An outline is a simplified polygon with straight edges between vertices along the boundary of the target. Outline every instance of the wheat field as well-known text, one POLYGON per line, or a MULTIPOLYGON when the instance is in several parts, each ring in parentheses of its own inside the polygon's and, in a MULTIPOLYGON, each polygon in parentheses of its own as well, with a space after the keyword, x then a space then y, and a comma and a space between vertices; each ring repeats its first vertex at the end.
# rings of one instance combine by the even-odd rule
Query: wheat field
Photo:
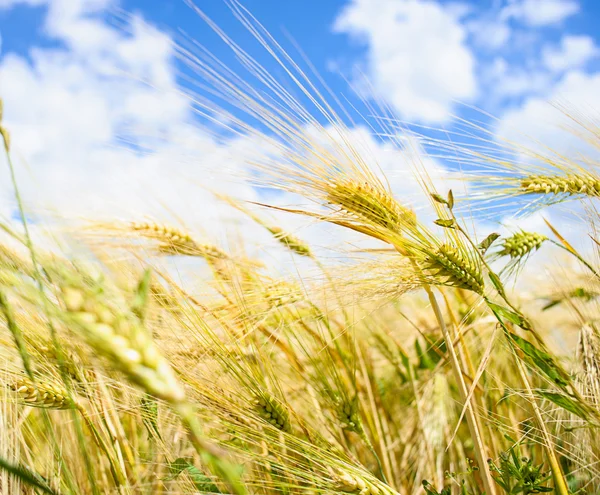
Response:
MULTIPOLYGON (((0 470, 0 493, 105 494, 217 493, 275 495, 352 494, 356 495, 600 493, 600 330, 597 323, 600 270, 594 201, 600 196, 600 178, 594 156, 567 156, 506 141, 499 142, 474 123, 465 122, 465 129, 478 133, 478 140, 429 139, 393 120, 381 105, 380 133, 391 136, 404 131, 409 138, 390 141, 405 152, 426 206, 394 195, 384 174, 347 132, 338 100, 333 105, 317 82, 243 9, 235 13, 295 84, 293 92, 207 19, 249 74, 240 76, 206 52, 182 44, 178 54, 213 99, 199 92, 186 95, 201 119, 222 122, 230 133, 265 144, 249 156, 246 180, 255 187, 294 194, 299 204, 251 203, 217 192, 216 199, 265 231, 283 249, 297 276, 284 276, 249 249, 254 239, 237 239, 239 246, 213 244, 209 235, 176 223, 166 224, 143 215, 82 221, 73 226, 44 224, 45 235, 70 241, 51 248, 32 234, 28 206, 20 199, 9 129, 0 123, 7 166, 11 167, 18 218, 0 222, 0 470), (585 250, 548 221, 550 235, 514 228, 511 232, 479 234, 474 217, 495 202, 524 216, 563 204, 578 210, 592 247, 585 250), (366 242, 364 249, 347 242, 336 254, 336 264, 320 256, 321 251, 275 219, 299 217, 366 242), (431 152, 469 166, 441 186, 418 143, 427 142, 431 152), (541 256, 545 282, 533 278, 527 266, 541 256)), ((598 122, 567 108, 559 108, 573 125, 565 131, 600 149, 598 122)))

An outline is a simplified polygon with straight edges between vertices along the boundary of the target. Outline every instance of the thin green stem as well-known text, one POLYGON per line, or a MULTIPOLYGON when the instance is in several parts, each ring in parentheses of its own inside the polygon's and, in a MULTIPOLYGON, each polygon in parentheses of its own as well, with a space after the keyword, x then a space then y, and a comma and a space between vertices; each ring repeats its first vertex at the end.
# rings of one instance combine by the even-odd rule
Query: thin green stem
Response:
POLYGON ((529 402, 533 410, 536 420, 544 438, 544 447, 553 475, 556 490, 559 495, 569 495, 567 485, 558 460, 554 451, 552 439, 545 425, 543 417, 539 408, 525 372, 525 367, 512 342, 508 335, 509 331, 501 317, 497 312, 492 309, 493 313, 503 329, 509 343, 519 374, 522 383, 527 393, 529 402))
POLYGON ((567 484, 559 462, 553 447, 553 441, 545 425, 545 422, 537 403, 526 374, 523 362, 519 358, 513 350, 514 359, 518 369, 521 380, 526 390, 529 402, 533 410, 535 417, 544 439, 545 449, 549 464, 552 471, 555 485, 555 491, 560 495, 569 495, 567 484))
MULTIPOLYGON (((71 396, 71 391, 70 384, 64 366, 64 359, 62 355, 62 351, 58 342, 56 331, 49 316, 48 303, 44 290, 44 286, 29 228, 20 192, 16 178, 15 170, 9 149, 9 145, 5 129, 1 134, 3 138, 5 153, 10 173, 11 181, 18 207, 20 218, 23 225, 25 236, 24 240, 30 254, 34 272, 34 277, 36 281, 48 320, 48 324, 50 331, 53 344, 57 352, 60 373, 71 396)), ((93 467, 87 451, 82 433, 81 423, 76 413, 72 413, 76 430, 83 456, 92 490, 95 495, 101 495, 93 474, 93 467)), ((35 382, 35 378, 31 370, 29 362, 29 356, 25 347, 21 340, 17 345, 27 372, 31 379, 35 382)), ((54 447, 56 452, 60 453, 60 448, 54 434, 49 416, 45 412, 44 417, 55 444, 54 447)), ((69 475, 69 471, 65 469, 67 475, 67 479, 72 483, 69 475)), ((76 488, 72 485, 72 489, 76 488)))
POLYGON ((226 482, 232 492, 236 495, 247 495, 246 488, 240 479, 240 475, 235 468, 235 465, 224 459, 224 452, 206 440, 202 432, 202 429, 193 409, 189 404, 183 403, 171 405, 188 431, 189 438, 201 459, 208 465, 213 472, 226 482))
POLYGON ((587 268, 591 271, 596 278, 600 279, 600 273, 595 269, 578 253, 567 248, 567 247, 552 239, 548 241, 562 249, 563 249, 573 256, 579 261, 587 268))

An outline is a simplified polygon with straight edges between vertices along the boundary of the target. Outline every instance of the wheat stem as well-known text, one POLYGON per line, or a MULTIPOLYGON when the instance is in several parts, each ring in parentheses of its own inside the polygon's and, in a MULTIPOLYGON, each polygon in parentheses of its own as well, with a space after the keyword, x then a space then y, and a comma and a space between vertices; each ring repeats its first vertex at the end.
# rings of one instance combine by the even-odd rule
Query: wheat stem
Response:
POLYGON ((552 439, 545 425, 545 421, 537 404, 536 399, 529 383, 525 370, 524 364, 513 349, 513 357, 519 372, 519 376, 527 393, 528 401, 532 408, 537 422, 544 439, 544 448, 552 471, 555 484, 555 490, 560 495, 569 495, 569 491, 558 460, 554 451, 552 439))
POLYGON ((184 403, 180 403, 172 406, 186 428, 187 428, 189 437, 198 454, 214 471, 218 475, 227 483, 233 494, 240 495, 246 495, 247 491, 245 485, 239 480, 239 475, 236 471, 233 464, 224 459, 222 451, 205 439, 199 422, 196 414, 192 407, 184 403))
MULTIPOLYGON (((8 132, 0 120, 0 133, 2 136, 13 189, 25 235, 24 242, 30 254, 33 267, 34 278, 37 284, 43 303, 45 312, 47 316, 49 315, 44 289, 43 281, 39 267, 36 254, 31 237, 22 199, 16 178, 15 170, 10 151, 10 145, 8 132)), ((96 481, 93 475, 92 467, 81 431, 81 425, 77 417, 76 413, 74 413, 74 421, 78 438, 86 466, 89 480, 94 495, 100 495, 96 481)), ((44 421, 50 429, 53 444, 53 448, 58 458, 60 458, 60 447, 54 431, 51 426, 51 422, 46 410, 43 414, 44 421)), ((26 347, 22 346, 18 348, 28 375, 33 380, 33 373, 31 368, 27 369, 29 365, 29 359, 26 347)), ((59 351, 59 365, 62 374, 62 363, 55 329, 51 321, 48 316, 48 325, 54 345, 59 351)), ((77 491, 70 471, 66 466, 64 471, 67 483, 71 489, 77 491)), ((3 304, 3 311, 7 307, 3 304)), ((2 101, 0 98, 0 106, 2 106, 2 101)), ((4 299, 3 303, 7 303, 4 299)))
POLYGON ((466 406, 465 414, 473 442, 475 455, 479 466, 486 493, 488 495, 496 495, 495 486, 487 462, 487 456, 484 443, 480 431, 479 423, 472 405, 472 400, 467 403, 468 395, 468 389, 463 377, 463 371, 460 364, 452 338, 446 325, 438 303, 434 294, 429 286, 425 285, 423 287, 427 294, 437 320, 447 345, 451 363, 461 399, 466 406))
POLYGON ((554 240, 550 239, 549 242, 563 249, 572 255, 582 263, 585 267, 589 269, 596 278, 600 279, 600 273, 593 267, 577 252, 568 248, 560 243, 554 240))

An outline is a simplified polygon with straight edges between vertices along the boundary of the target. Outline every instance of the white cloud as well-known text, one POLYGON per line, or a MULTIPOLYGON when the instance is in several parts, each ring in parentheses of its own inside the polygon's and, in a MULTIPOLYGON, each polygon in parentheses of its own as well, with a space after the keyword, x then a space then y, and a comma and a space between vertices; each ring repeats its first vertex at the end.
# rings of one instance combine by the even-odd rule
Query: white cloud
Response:
MULTIPOLYGON (((45 32, 62 40, 63 48, 32 48, 27 58, 9 53, 0 58, 1 94, 5 102, 5 124, 13 136, 13 153, 20 189, 28 210, 48 220, 101 219, 114 218, 126 220, 149 216, 165 221, 180 220, 187 227, 206 236, 207 241, 227 243, 227 239, 250 239, 250 250, 256 245, 278 267, 289 257, 284 249, 273 249, 277 244, 264 229, 248 221, 246 217, 216 201, 209 189, 251 200, 261 199, 255 189, 241 180, 249 154, 256 159, 264 149, 259 139, 251 138, 218 141, 197 126, 187 100, 178 94, 171 39, 136 17, 131 18, 124 31, 114 28, 96 15, 107 3, 50 1, 44 25, 45 32), (132 141, 126 144, 120 140, 124 137, 132 141)), ((393 145, 380 143, 365 129, 348 130, 348 138, 374 166, 379 166, 388 173, 395 192, 403 198, 415 198, 418 185, 406 172, 407 158, 393 145)), ((320 223, 297 233, 323 252, 346 242, 357 242, 361 235, 320 223)), ((0 215, 13 217, 16 211, 6 165, 0 157, 0 215)), ((273 214, 274 222, 292 231, 314 221, 301 217, 273 214)), ((269 199, 280 204, 292 204, 300 200, 289 193, 269 199)))
POLYGON ((578 0, 500 0, 490 7, 472 10, 465 21, 472 43, 483 51, 478 54, 478 74, 482 88, 480 105, 496 113, 501 112, 503 106, 528 96, 547 94, 566 71, 583 67, 596 55, 598 51, 593 39, 589 36, 564 34, 558 43, 549 42, 549 28, 554 28, 579 12, 580 8, 578 0))
MULTIPOLYGON (((94 14, 108 7, 111 2, 56 0, 49 3, 44 25, 46 30, 66 44, 66 48, 48 49, 32 48, 28 58, 6 53, 0 61, 1 94, 5 102, 5 123, 12 135, 14 155, 22 192, 29 206, 44 209, 59 216, 97 216, 117 215, 125 218, 141 214, 165 214, 165 202, 179 215, 204 209, 204 218, 212 217, 204 205, 214 202, 210 194, 187 181, 195 166, 192 156, 212 170, 213 181, 217 186, 221 145, 191 126, 192 115, 187 100, 177 93, 171 39, 135 17, 131 18, 125 31, 114 28, 94 14), (149 147, 149 153, 139 151, 138 146, 149 147), (123 137, 133 142, 122 143, 123 137)), ((4 164, 0 169, 0 198, 13 198, 4 164)), ((254 197, 248 185, 242 195, 254 197)))
POLYGON ((428 122, 442 122, 449 119, 455 100, 470 100, 476 95, 477 87, 474 72, 475 59, 465 42, 466 30, 460 21, 459 14, 455 9, 449 9, 434 1, 400 0, 352 0, 341 12, 334 24, 334 31, 348 34, 364 43, 368 49, 368 76, 378 93, 406 119, 428 122))
POLYGON ((536 69, 530 70, 523 68, 509 68, 495 81, 494 88, 494 95, 497 97, 517 97, 526 94, 539 94, 548 91, 551 87, 552 79, 548 73, 536 69))
MULTIPOLYGON (((238 233, 259 245, 274 246, 268 234, 229 209, 219 205, 205 188, 220 190, 245 199, 259 199, 256 191, 247 184, 229 179, 243 172, 248 154, 260 152, 262 143, 246 138, 223 143, 195 126, 187 100, 178 94, 173 63, 173 50, 170 38, 134 16, 122 32, 95 15, 113 2, 49 0, 45 26, 46 33, 63 41, 64 49, 32 49, 28 58, 6 53, 0 60, 0 93, 5 101, 5 121, 13 136, 15 162, 19 167, 19 182, 28 206, 42 208, 57 217, 132 218, 148 215, 181 219, 186 225, 216 241, 238 233), (125 137, 132 140, 126 150, 118 139, 125 137)), ((363 37, 368 44, 370 69, 378 90, 389 98, 405 118, 436 122, 447 119, 455 99, 470 99, 474 94, 473 56, 464 43, 465 31, 460 22, 460 14, 431 1, 353 1, 337 20, 336 30, 363 37)), ((400 151, 395 145, 376 140, 365 128, 348 130, 348 139, 373 167, 381 167, 398 198, 419 201, 420 192, 407 167, 415 157, 400 151)), ((298 233, 316 246, 327 246, 358 238, 351 234, 322 224, 298 233)), ((574 72, 563 84, 583 100, 597 98, 598 80, 574 72)), ((0 166, 0 211, 9 217, 15 210, 5 165, 0 166)), ((311 221, 298 217, 275 215, 276 221, 292 231, 311 221)), ((523 115, 506 116, 505 125, 543 118, 526 107, 523 115)), ((282 194, 272 200, 281 204, 293 204, 298 198, 282 194)), ((442 169, 430 160, 426 164, 429 174, 441 175, 442 169)), ((276 259, 283 251, 269 251, 276 259)))
POLYGON ((466 25, 470 33, 474 38, 475 41, 479 46, 490 49, 498 49, 504 46, 509 41, 512 31, 508 23, 501 20, 496 17, 495 15, 493 19, 474 19, 467 23, 466 25))
MULTIPOLYGON (((517 147, 523 147, 547 157, 568 157, 580 163, 582 158, 597 162, 600 158, 600 151, 597 146, 597 138, 592 138, 583 127, 573 121, 569 115, 573 116, 581 122, 586 120, 597 121, 600 109, 600 73, 588 74, 577 71, 571 71, 564 76, 554 88, 542 96, 531 97, 525 100, 521 106, 505 113, 499 121, 495 130, 498 141, 503 143, 508 141, 517 147)), ((577 202, 569 202, 544 209, 531 217, 512 222, 505 218, 505 223, 544 233, 552 238, 551 234, 542 222, 542 217, 548 218, 566 238, 578 248, 591 253, 593 247, 585 233, 589 231, 585 209, 577 202)), ((521 159, 525 171, 528 158, 524 155, 517 154, 517 159, 521 159)))
POLYGON ((565 75, 554 88, 543 96, 537 96, 529 98, 518 108, 505 113, 498 123, 497 134, 503 138, 519 143, 535 147, 537 143, 550 147, 558 153, 573 153, 584 149, 590 151, 581 139, 566 130, 566 127, 575 127, 574 123, 561 111, 548 102, 554 102, 572 111, 594 119, 600 110, 600 73, 590 74, 578 71, 571 71, 565 75))
POLYGON ((579 67, 584 65, 599 54, 599 50, 594 41, 590 36, 582 36, 567 35, 562 38, 559 47, 546 47, 543 51, 543 61, 546 67, 554 71, 562 71, 579 67))
POLYGON ((580 8, 577 0, 513 0, 502 10, 501 17, 508 19, 512 18, 525 24, 536 27, 550 25, 558 23, 579 12, 580 8))

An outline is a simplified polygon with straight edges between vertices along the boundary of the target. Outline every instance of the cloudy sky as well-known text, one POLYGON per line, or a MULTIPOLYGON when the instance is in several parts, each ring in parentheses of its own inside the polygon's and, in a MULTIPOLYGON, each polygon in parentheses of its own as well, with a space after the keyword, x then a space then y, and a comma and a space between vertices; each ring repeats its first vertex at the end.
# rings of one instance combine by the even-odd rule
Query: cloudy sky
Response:
MULTIPOLYGON (((248 199, 260 199, 260 195, 247 184, 226 180, 243 166, 244 144, 237 140, 227 143, 202 130, 189 104, 177 88, 194 88, 194 75, 176 59, 173 42, 199 43, 226 63, 236 63, 230 51, 183 0, 0 0, 0 95, 5 101, 5 124, 11 132, 20 185, 28 205, 57 217, 130 217, 172 215, 208 234, 224 226, 221 207, 217 207, 208 189, 220 189, 248 199)), ((410 0, 247 0, 243 3, 288 50, 304 53, 332 91, 350 107, 368 108, 369 100, 384 101, 398 119, 425 126, 453 129, 457 118, 478 119, 500 134, 523 133, 560 148, 564 133, 555 131, 560 119, 546 102, 559 101, 584 110, 600 108, 600 39, 600 4, 595 0, 500 0, 476 1, 410 0), (494 121, 470 108, 475 107, 495 117, 494 121)), ((351 129, 357 140, 366 143, 399 195, 415 189, 403 170, 398 149, 361 128, 351 129)), ((273 61, 252 41, 222 0, 196 0, 196 5, 269 70, 273 61)), ((0 171, 0 216, 13 217, 16 211, 5 165, 0 171)), ((245 228, 230 214, 235 230, 245 228)))

